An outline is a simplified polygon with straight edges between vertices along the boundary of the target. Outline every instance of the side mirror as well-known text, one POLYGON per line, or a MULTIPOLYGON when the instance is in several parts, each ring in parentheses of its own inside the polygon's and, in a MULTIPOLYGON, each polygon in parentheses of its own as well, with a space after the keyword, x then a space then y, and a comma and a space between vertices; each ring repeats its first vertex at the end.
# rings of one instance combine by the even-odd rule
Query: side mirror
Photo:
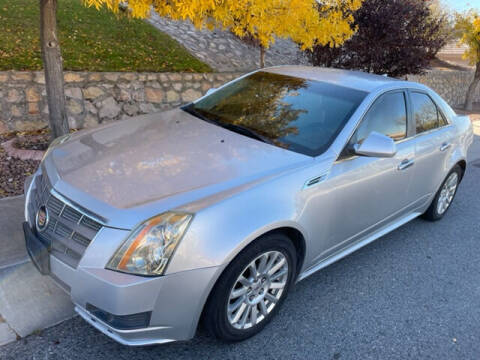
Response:
POLYGON ((212 93, 217 89, 215 88, 211 88, 209 89, 208 89, 205 95, 206 95, 206 96, 211 94, 212 93))
POLYGON ((395 143, 393 139, 377 132, 371 132, 367 138, 360 144, 354 144, 354 150, 355 154, 367 156, 372 157, 381 157, 386 158, 393 157, 396 153, 396 147, 395 143))

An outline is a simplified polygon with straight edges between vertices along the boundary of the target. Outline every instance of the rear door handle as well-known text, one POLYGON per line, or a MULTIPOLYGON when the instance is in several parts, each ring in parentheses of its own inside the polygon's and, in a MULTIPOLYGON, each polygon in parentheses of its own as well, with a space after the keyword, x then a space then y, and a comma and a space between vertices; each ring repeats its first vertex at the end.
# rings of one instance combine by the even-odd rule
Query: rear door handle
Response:
POLYGON ((414 165, 414 160, 412 159, 404 159, 398 166, 398 170, 404 170, 414 165))
POLYGON ((451 147, 451 144, 449 143, 443 143, 440 148, 440 151, 444 151, 451 147))

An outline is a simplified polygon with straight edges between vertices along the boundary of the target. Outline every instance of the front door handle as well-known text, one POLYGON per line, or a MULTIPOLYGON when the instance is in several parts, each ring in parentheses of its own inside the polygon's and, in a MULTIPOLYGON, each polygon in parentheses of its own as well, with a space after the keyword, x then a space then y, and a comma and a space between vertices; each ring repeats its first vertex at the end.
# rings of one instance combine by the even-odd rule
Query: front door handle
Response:
POLYGON ((404 159, 398 166, 398 170, 404 170, 414 165, 414 160, 412 159, 404 159))
POLYGON ((441 150, 442 152, 446 150, 451 147, 451 144, 450 143, 446 143, 446 142, 442 144, 440 148, 440 152, 441 150))

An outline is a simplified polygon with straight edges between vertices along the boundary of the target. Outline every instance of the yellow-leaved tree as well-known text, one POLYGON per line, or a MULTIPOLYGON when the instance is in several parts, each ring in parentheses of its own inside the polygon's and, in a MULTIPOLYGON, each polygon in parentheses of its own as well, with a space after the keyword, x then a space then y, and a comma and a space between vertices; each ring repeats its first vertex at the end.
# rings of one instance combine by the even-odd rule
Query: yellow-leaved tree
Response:
POLYGON ((461 44, 467 45, 468 48, 463 55, 464 59, 469 60, 470 64, 475 66, 475 72, 474 77, 468 89, 464 106, 464 110, 472 110, 473 106, 474 96, 477 87, 480 82, 480 15, 477 13, 472 11, 465 14, 457 14, 456 21, 456 29, 461 34, 461 38, 459 42, 461 44))
POLYGON ((290 38, 304 49, 311 48, 315 45, 342 44, 355 33, 351 26, 353 19, 352 12, 358 9, 361 5, 362 0, 324 0, 321 5, 316 0, 265 0, 261 1, 243 0, 237 1, 225 1, 216 9, 214 19, 215 25, 229 30, 239 37, 249 39, 260 47, 260 67, 264 67, 265 49, 269 48, 276 38, 290 38))
MULTIPOLYGON (((130 15, 136 18, 148 18, 152 9, 162 16, 177 20, 189 20, 198 28, 212 29, 218 27, 229 30, 239 37, 249 36, 261 46, 263 62, 263 50, 267 48, 274 42, 276 37, 292 39, 305 50, 317 44, 323 45, 338 46, 351 37, 355 31, 351 26, 353 19, 352 12, 361 6, 362 0, 324 0, 320 3, 314 0, 149 0, 128 0, 127 4, 130 15)), ((50 113, 50 125, 53 137, 68 133, 68 124, 66 116, 61 55, 56 29, 56 8, 57 0, 40 0, 41 12, 41 38, 46 80, 47 94, 50 113)), ((105 7, 114 12, 118 12, 121 6, 124 7, 125 0, 83 0, 85 5, 100 8, 105 7)))

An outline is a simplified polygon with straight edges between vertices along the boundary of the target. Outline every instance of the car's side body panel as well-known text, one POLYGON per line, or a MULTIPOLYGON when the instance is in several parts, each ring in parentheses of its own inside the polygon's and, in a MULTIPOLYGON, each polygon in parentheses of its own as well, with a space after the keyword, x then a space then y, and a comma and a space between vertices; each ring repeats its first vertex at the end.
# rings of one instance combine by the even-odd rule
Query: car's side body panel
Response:
MULTIPOLYGON (((453 124, 425 135, 412 134, 411 118, 409 124, 409 137, 397 144, 397 155, 390 159, 382 159, 356 156, 352 158, 334 162, 365 114, 376 99, 386 92, 411 88, 428 92, 428 88, 399 81, 377 89, 369 95, 355 113, 332 145, 329 152, 318 157, 313 165, 251 188, 236 196, 228 197, 198 212, 191 231, 180 245, 168 271, 174 272, 206 265, 219 265, 220 258, 229 262, 246 246, 261 235, 276 228, 293 227, 300 231, 305 238, 307 251, 302 271, 309 269, 335 254, 406 218, 425 210, 441 182, 453 165, 464 158, 462 152, 452 145, 448 150, 442 164, 433 177, 428 173, 432 169, 424 169, 415 154, 426 146, 421 140, 425 136, 439 137, 440 141, 451 137, 456 128, 453 124), (414 166, 399 172, 398 167, 404 159, 414 159, 414 166), (300 185, 320 175, 323 179, 313 187, 305 188, 300 185), (219 242, 209 240, 225 237, 224 226, 230 229, 228 238, 219 242), (415 189, 428 182, 421 193, 415 189), (213 216, 216 220, 214 226, 207 220, 213 216), (431 181, 425 181, 426 176, 431 176, 431 181)), ((188 206, 179 208, 188 211, 188 206)))
POLYGON ((328 177, 324 183, 316 189, 312 189, 313 198, 309 203, 310 208, 306 212, 313 210, 313 202, 324 211, 314 224, 315 228, 311 233, 322 234, 321 248, 315 256, 314 261, 320 260, 345 247, 354 242, 366 232, 370 232, 379 227, 392 216, 401 216, 410 210, 416 201, 410 194, 409 190, 413 178, 414 168, 410 167, 400 171, 398 167, 404 159, 410 159, 414 157, 414 145, 410 139, 397 144, 397 154, 391 158, 379 158, 356 156, 340 160, 334 164, 328 177), (332 204, 326 208, 325 204, 332 204))
POLYGON ((450 164, 451 152, 455 149, 452 144, 455 133, 454 125, 449 125, 438 129, 424 133, 418 134, 415 138, 415 181, 411 190, 416 198, 430 197, 437 190, 439 185, 444 179, 446 175, 451 168, 450 164))

